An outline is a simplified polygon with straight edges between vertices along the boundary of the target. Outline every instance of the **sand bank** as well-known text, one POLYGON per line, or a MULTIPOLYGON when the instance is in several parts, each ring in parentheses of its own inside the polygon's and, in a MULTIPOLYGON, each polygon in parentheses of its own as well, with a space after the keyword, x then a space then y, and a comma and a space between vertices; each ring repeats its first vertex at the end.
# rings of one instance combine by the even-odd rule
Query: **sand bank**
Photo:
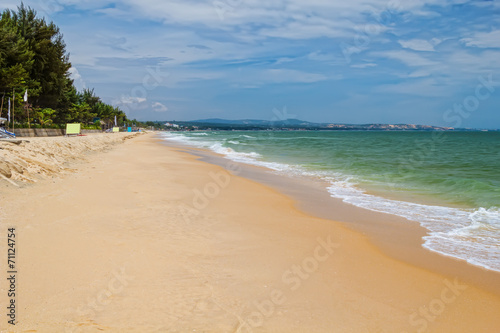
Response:
MULTIPOLYGON (((85 156, 91 152, 95 152, 105 150, 110 148, 115 144, 120 143, 139 134, 140 133, 117 133, 107 134, 93 134, 84 136, 36 138, 22 138, 15 140, 0 140, 0 177, 5 180, 7 178, 11 180, 16 181, 32 183, 42 179, 46 179, 71 170, 68 163, 85 160, 85 156)), ((16 182, 9 182, 13 185, 16 182)))
MULTIPOLYGON (((17 326, 8 325, 6 315, 0 321, 1 331, 26 332, 316 332, 495 332, 500 326, 500 297, 449 275, 437 273, 387 256, 361 234, 332 221, 313 217, 297 210, 294 200, 270 188, 238 176, 238 166, 226 165, 231 172, 160 144, 150 134, 130 140, 105 152, 85 155, 86 164, 58 160, 59 166, 73 169, 73 173, 19 188, 0 179, 1 230, 2 236, 8 227, 16 227, 18 255, 17 304, 17 326)), ((7 280, 3 278, 0 293, 1 307, 7 307, 7 280)), ((2 237, 0 252, 6 256, 6 237, 2 237)), ((83 150, 74 154, 78 161, 83 150)))

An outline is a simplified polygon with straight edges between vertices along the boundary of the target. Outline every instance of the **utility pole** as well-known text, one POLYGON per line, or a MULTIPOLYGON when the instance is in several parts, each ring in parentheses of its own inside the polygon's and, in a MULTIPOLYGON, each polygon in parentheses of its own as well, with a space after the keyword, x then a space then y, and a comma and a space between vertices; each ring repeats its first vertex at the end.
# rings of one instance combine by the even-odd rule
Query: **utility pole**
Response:
POLYGON ((15 125, 15 120, 14 122, 15 116, 15 88, 13 88, 13 103, 12 108, 13 112, 12 113, 12 127, 14 133, 15 125))
POLYGON ((29 112, 28 97, 28 93, 27 88, 24 95, 25 110, 26 108, 28 119, 28 128, 30 128, 30 121, 29 112))
POLYGON ((3 111, 3 107, 5 95, 5 90, 2 97, 2 99, 0 109, 0 118, 1 116, 3 111))

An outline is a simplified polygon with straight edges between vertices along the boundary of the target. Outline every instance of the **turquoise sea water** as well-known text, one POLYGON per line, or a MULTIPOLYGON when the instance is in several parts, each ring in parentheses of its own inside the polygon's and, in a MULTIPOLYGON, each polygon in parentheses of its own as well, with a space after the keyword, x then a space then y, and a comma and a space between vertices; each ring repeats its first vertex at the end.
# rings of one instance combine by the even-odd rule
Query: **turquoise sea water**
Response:
POLYGON ((275 172, 286 174, 293 177, 312 177, 324 180, 331 195, 357 206, 402 216, 420 223, 430 231, 423 244, 428 249, 465 260, 473 264, 500 272, 500 132, 398 132, 262 131, 222 132, 165 133, 165 139, 209 149, 235 161, 267 167, 275 172))

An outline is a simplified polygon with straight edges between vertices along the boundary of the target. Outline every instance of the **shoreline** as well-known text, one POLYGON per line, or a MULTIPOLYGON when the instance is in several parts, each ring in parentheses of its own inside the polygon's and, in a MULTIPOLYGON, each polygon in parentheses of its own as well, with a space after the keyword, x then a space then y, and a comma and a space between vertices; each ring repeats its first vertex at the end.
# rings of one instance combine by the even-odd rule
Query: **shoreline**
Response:
MULTIPOLYGON (((270 187, 288 196, 294 200, 297 208, 305 213, 315 217, 330 220, 336 223, 340 223, 349 228, 368 236, 371 242, 392 258, 418 266, 422 268, 450 276, 457 276, 465 281, 490 291, 500 296, 500 272, 471 264, 464 260, 440 253, 423 247, 423 237, 427 235, 429 231, 418 222, 387 213, 378 212, 355 206, 344 202, 340 199, 331 197, 326 188, 326 184, 276 174, 273 170, 261 166, 232 162, 240 166, 240 171, 238 175, 270 187)), ((201 158, 201 160, 221 167, 227 165, 230 160, 221 155, 207 149, 192 147, 160 139, 165 144, 201 158)))
MULTIPOLYGON (((103 152, 86 155, 87 163, 70 164, 74 171, 57 179, 47 179, 35 185, 16 188, 1 185, 2 207, 0 214, 2 227, 15 224, 19 235, 19 322, 14 331, 0 320, 0 329, 14 332, 32 330, 40 332, 184 332, 189 331, 226 332, 399 332, 490 332, 499 327, 500 297, 452 276, 444 275, 389 257, 372 243, 366 235, 337 222, 312 216, 297 209, 295 200, 270 187, 237 175, 190 154, 164 144, 153 133, 134 138, 103 152)), ((228 164, 227 169, 240 172, 239 166, 228 164)), ((4 280, 0 285, 2 295, 7 285, 4 280)))

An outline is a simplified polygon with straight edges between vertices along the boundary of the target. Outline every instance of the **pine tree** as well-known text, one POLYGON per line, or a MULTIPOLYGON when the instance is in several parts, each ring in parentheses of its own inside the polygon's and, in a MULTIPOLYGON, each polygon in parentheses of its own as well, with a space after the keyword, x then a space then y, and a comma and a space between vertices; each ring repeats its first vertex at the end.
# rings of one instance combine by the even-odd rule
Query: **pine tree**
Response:
POLYGON ((22 96, 25 90, 29 90, 30 103, 34 106, 34 114, 38 116, 44 124, 76 122, 91 123, 94 117, 99 117, 109 122, 115 115, 120 122, 126 121, 126 115, 120 110, 104 103, 95 94, 94 89, 85 89, 82 93, 78 93, 70 77, 70 71, 71 65, 62 34, 59 29, 53 22, 47 23, 44 18, 38 18, 36 11, 21 4, 16 11, 6 10, 1 14, 0 23, 0 96, 12 97, 13 91, 16 95, 16 120, 21 122, 27 120, 27 116, 23 113, 22 102, 22 96))

